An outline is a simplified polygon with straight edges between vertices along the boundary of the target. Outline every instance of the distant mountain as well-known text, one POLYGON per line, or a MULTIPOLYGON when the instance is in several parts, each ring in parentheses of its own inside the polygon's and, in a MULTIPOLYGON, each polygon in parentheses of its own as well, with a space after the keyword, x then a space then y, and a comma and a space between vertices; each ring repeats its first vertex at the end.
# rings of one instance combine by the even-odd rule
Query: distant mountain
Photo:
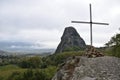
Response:
POLYGON ((20 42, 6 41, 0 41, 0 50, 1 50, 14 53, 35 53, 33 54, 38 53, 36 54, 40 53, 38 54, 45 53, 53 53, 54 51, 54 49, 44 49, 40 48, 43 46, 41 44, 26 42, 20 42))

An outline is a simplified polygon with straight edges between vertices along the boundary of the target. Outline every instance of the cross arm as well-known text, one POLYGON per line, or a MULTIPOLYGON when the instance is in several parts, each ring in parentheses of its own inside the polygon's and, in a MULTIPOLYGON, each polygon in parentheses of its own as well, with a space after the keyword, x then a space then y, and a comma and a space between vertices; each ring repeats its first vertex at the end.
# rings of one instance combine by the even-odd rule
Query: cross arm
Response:
POLYGON ((96 22, 91 22, 79 21, 71 21, 71 23, 80 23, 91 24, 89 23, 93 24, 104 25, 110 25, 108 23, 104 23, 96 22))
POLYGON ((71 23, 83 23, 90 24, 90 22, 80 21, 71 21, 71 23))
POLYGON ((103 25, 110 25, 108 23, 104 23, 96 22, 92 22, 92 24, 96 24, 103 25))

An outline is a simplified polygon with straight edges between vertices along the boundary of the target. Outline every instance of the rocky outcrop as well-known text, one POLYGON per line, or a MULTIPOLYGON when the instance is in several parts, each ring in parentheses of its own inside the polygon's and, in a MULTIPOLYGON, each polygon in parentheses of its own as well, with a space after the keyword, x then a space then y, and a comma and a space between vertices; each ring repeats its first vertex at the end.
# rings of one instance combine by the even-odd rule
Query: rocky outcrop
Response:
POLYGON ((72 51, 73 49, 73 51, 85 49, 86 47, 85 41, 82 39, 78 33, 75 28, 71 27, 66 27, 63 34, 61 38, 61 41, 56 50, 55 53, 60 53, 66 51, 72 51))
POLYGON ((85 57, 81 57, 77 56, 79 57, 75 57, 67 59, 65 63, 60 68, 53 78, 52 80, 120 80, 120 58, 106 56, 102 57, 91 58, 85 57))

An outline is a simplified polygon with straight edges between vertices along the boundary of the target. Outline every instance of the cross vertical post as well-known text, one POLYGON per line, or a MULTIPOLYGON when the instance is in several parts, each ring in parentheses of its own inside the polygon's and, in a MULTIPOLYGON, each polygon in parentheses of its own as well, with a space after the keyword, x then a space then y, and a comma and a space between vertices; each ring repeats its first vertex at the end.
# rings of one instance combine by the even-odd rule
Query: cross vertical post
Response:
POLYGON ((92 13, 91 4, 89 5, 90 7, 90 37, 91 47, 92 45, 93 40, 92 37, 92 13))
POLYGON ((92 20, 92 9, 91 4, 89 4, 90 10, 90 22, 82 21, 70 21, 73 23, 81 23, 90 24, 90 45, 93 46, 93 41, 92 28, 92 24, 103 25, 110 25, 107 23, 94 22, 92 20))

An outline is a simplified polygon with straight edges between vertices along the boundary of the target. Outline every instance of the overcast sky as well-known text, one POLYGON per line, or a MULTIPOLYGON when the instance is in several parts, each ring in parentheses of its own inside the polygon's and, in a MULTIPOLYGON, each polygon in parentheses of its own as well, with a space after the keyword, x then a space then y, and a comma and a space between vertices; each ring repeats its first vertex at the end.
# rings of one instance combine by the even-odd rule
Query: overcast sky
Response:
POLYGON ((75 24, 71 23, 72 20, 85 21, 89 21, 89 3, 92 3, 92 9, 93 17, 93 21, 98 22, 106 22, 110 24, 109 26, 99 25, 93 25, 93 45, 96 46, 104 46, 105 43, 108 42, 113 35, 119 32, 120 22, 120 0, 0 0, 0 41, 15 41, 30 42, 40 44, 45 46, 41 47, 42 48, 56 48, 59 43, 65 27, 71 26, 75 27, 80 35, 85 41, 88 44, 90 44, 89 24, 75 24))

